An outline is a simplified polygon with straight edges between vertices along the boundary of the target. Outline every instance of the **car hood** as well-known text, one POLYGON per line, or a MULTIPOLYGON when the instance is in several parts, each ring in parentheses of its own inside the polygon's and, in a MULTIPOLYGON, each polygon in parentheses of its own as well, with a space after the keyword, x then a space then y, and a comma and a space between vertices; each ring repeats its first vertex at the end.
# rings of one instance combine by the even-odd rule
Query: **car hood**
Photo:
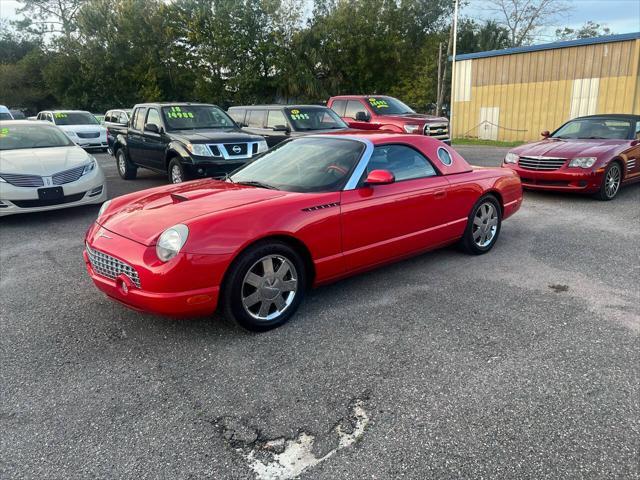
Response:
POLYGON ((385 118, 390 119, 397 121, 416 121, 420 123, 448 123, 448 119, 444 117, 440 117, 423 114, 415 113, 400 115, 384 115, 385 118))
POLYGON ((101 132, 106 131, 105 127, 101 125, 58 125, 59 128, 66 132, 70 131, 75 132, 97 132, 97 131, 101 132))
POLYGON ((289 194, 286 192, 241 185, 209 179, 204 179, 176 185, 160 187, 148 190, 131 201, 123 204, 112 206, 97 222, 105 228, 114 233, 145 245, 153 245, 161 233, 168 228, 200 216, 247 205, 271 200, 289 194))
POLYGON ((59 147, 27 149, 7 150, 0 151, 0 173, 6 173, 45 176, 51 176, 56 173, 82 165, 89 163, 90 155, 81 148, 77 146, 69 146, 67 147, 59 147))
POLYGON ((597 156, 608 153, 627 143, 623 140, 595 139, 575 140, 553 139, 545 139, 540 141, 520 146, 511 151, 521 156, 542 156, 562 158, 572 158, 580 156, 597 156))
POLYGON ((212 129, 190 130, 179 130, 167 132, 169 136, 182 142, 201 143, 217 143, 254 142, 263 140, 263 137, 246 133, 236 128, 230 128, 226 129, 212 129))

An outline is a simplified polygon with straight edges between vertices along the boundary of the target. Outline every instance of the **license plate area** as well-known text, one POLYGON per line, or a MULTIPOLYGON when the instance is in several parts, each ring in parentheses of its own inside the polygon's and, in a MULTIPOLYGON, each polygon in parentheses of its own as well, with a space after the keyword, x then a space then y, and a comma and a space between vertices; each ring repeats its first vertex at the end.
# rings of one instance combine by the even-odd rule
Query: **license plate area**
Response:
POLYGON ((45 201, 55 201, 64 199, 64 194, 63 187, 51 187, 49 188, 42 188, 38 189, 38 196, 40 200, 45 201))

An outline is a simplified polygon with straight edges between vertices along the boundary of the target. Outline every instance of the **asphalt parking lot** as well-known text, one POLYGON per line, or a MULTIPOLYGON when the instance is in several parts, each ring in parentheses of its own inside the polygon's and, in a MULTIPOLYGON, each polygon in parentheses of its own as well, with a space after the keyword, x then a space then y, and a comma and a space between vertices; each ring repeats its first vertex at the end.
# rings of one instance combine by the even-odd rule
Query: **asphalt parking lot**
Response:
MULTIPOLYGON (((291 323, 265 334, 252 334, 219 317, 178 321, 133 312, 105 298, 91 283, 82 261, 83 235, 97 214, 98 206, 0 219, 0 398, 0 478, 177 478, 246 479, 287 478, 299 473, 301 479, 548 478, 640 478, 640 185, 624 188, 614 202, 600 202, 587 197, 526 192, 523 209, 505 223, 494 251, 472 258, 450 247, 312 291, 291 323)), ((106 172, 110 197, 167 182, 159 175, 144 172, 137 181, 121 181, 108 154, 96 155, 106 172)), ((499 165, 504 149, 462 147, 458 150, 474 164, 499 165)))

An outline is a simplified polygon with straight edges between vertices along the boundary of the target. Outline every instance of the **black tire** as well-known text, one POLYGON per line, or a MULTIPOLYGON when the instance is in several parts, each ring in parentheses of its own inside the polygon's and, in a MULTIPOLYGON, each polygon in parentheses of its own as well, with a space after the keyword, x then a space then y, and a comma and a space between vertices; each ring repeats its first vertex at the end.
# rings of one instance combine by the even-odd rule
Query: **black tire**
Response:
POLYGON ((485 195, 478 200, 472 209, 470 213, 465 231, 460 243, 463 250, 470 254, 478 255, 486 253, 492 249, 496 242, 500 234, 502 219, 502 211, 498 200, 492 195, 485 195), (496 221, 495 226, 495 231, 491 232, 491 222, 494 217, 496 221), (487 218, 483 215, 489 215, 487 218), (492 235, 489 239, 488 235, 492 235))
POLYGON ((181 183, 190 179, 179 158, 175 157, 170 160, 167 170, 168 178, 170 183, 175 184, 181 183))
POLYGON ((595 195, 596 198, 603 201, 610 201, 616 196, 620 189, 623 174, 622 169, 619 163, 613 160, 608 166, 603 175, 602 182, 599 190, 595 195))
POLYGON ((117 169, 119 174, 122 179, 129 180, 134 180, 137 176, 137 167, 131 163, 124 149, 120 148, 115 152, 116 163, 117 169))
POLYGON ((225 278, 221 295, 222 312, 249 331, 263 332, 280 326, 291 318, 299 306, 304 296, 307 284, 307 273, 304 261, 298 252, 286 243, 276 240, 260 242, 241 253, 231 266, 225 278), (262 263, 269 257, 273 272, 269 273, 262 263), (251 303, 250 298, 258 298, 255 303, 245 306, 251 303), (281 270, 286 266, 287 272, 281 270), (295 288, 295 290, 285 290, 288 288, 295 288), (266 310, 262 310, 267 303, 266 310))
POLYGON ((106 153, 108 152, 108 148, 103 148, 101 149, 102 153, 106 153))

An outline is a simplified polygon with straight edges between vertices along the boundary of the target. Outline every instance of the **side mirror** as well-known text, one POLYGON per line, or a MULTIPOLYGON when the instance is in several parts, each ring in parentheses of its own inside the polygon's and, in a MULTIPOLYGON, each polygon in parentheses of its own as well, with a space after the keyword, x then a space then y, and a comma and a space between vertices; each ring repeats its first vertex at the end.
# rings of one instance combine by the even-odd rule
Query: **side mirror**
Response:
POLYGON ((379 170, 374 170, 369 173, 365 181, 365 185, 383 185, 390 184, 395 182, 395 176, 390 171, 381 169, 379 170))
POLYGON ((160 133, 160 129, 158 125, 151 123, 147 123, 149 124, 145 124, 144 129, 146 131, 156 133, 160 133))
POLYGON ((356 121, 367 122, 369 121, 369 117, 367 113, 363 111, 357 111, 356 114, 355 119, 356 121))
POLYGON ((288 132, 289 130, 289 128, 285 125, 276 125, 271 129, 275 132, 288 132))
POLYGON ((548 138, 550 136, 550 132, 547 130, 545 130, 541 132, 541 136, 545 138, 548 138))

